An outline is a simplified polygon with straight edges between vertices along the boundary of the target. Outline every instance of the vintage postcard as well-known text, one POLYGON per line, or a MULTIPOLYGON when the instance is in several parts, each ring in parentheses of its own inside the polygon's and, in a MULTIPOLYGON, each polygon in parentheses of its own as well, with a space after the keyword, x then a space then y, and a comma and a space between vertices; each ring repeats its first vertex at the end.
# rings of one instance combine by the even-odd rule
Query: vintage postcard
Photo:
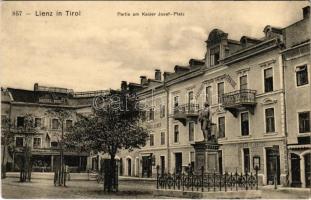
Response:
POLYGON ((214 199, 309 199, 311 184, 311 106, 310 1, 1 1, 1 53, 0 57, 1 115, 1 197, 7 199, 137 199, 191 198, 214 199))

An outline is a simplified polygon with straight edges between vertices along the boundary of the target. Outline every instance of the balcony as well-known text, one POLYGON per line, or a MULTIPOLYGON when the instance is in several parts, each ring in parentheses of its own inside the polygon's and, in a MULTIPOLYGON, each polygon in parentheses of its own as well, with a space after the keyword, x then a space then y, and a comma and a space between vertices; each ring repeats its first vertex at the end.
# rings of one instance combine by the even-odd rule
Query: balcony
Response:
POLYGON ((237 117, 238 116, 238 112, 242 110, 249 110, 251 114, 254 114, 254 109, 256 105, 256 90, 242 89, 244 90, 239 90, 224 94, 223 95, 220 102, 221 102, 224 108, 232 113, 234 117, 237 117))
POLYGON ((187 120, 189 120, 197 122, 197 120, 199 113, 199 104, 186 104, 182 105, 174 107, 174 113, 173 117, 174 119, 180 121, 185 127, 186 125, 187 120))

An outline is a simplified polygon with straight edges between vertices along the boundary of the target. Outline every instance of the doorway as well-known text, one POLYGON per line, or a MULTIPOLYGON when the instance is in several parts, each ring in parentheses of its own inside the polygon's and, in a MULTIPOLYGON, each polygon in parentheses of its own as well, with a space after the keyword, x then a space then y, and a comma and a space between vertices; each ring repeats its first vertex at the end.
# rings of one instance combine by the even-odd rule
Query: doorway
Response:
POLYGON ((128 174, 128 176, 131 176, 131 170, 132 172, 131 167, 131 159, 130 158, 128 159, 127 160, 128 174))
POLYGON ((147 177, 151 177, 152 173, 152 162, 151 155, 149 156, 142 156, 142 177, 146 176, 147 177))
POLYGON ((291 176, 292 180, 291 183, 291 187, 301 187, 300 166, 300 157, 296 154, 292 153, 291 156, 291 176))
POLYGON ((163 175, 165 172, 165 156, 160 156, 160 162, 161 166, 160 164, 161 168, 161 174, 163 175))
POLYGON ((305 171, 305 179, 306 187, 309 188, 311 187, 311 153, 304 155, 305 171))
POLYGON ((274 180, 275 174, 277 179, 277 184, 280 184, 280 163, 279 152, 278 148, 277 150, 273 148, 266 148, 266 160, 267 178, 267 184, 269 185, 274 184, 274 180))
POLYGON ((177 174, 181 173, 182 171, 182 153, 175 153, 175 170, 177 174))

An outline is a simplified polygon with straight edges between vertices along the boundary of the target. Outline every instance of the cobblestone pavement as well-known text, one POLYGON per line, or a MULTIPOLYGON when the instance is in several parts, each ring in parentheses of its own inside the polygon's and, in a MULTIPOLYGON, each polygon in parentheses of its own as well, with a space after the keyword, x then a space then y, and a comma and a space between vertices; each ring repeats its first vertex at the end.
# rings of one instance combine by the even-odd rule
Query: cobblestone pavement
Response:
POLYGON ((119 186, 119 192, 115 194, 108 194, 103 191, 103 185, 99 184, 95 181, 71 181, 67 182, 67 187, 55 187, 52 180, 38 179, 34 179, 29 183, 20 183, 17 178, 8 177, 8 178, 2 180, 2 198, 14 198, 18 199, 23 198, 65 198, 78 198, 83 199, 88 198, 119 198, 117 199, 126 198, 164 198, 162 197, 153 197, 153 191, 155 188, 154 182, 148 182, 142 181, 142 182, 120 181, 119 186))

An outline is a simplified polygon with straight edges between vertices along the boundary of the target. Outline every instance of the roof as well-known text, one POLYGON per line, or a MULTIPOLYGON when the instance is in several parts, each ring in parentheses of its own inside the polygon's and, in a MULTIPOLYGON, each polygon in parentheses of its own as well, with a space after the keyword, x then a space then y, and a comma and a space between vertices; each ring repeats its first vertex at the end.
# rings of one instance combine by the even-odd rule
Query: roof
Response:
POLYGON ((9 88, 8 87, 8 91, 11 93, 13 100, 13 101, 22 102, 32 103, 36 103, 36 99, 33 91, 21 89, 9 88))

